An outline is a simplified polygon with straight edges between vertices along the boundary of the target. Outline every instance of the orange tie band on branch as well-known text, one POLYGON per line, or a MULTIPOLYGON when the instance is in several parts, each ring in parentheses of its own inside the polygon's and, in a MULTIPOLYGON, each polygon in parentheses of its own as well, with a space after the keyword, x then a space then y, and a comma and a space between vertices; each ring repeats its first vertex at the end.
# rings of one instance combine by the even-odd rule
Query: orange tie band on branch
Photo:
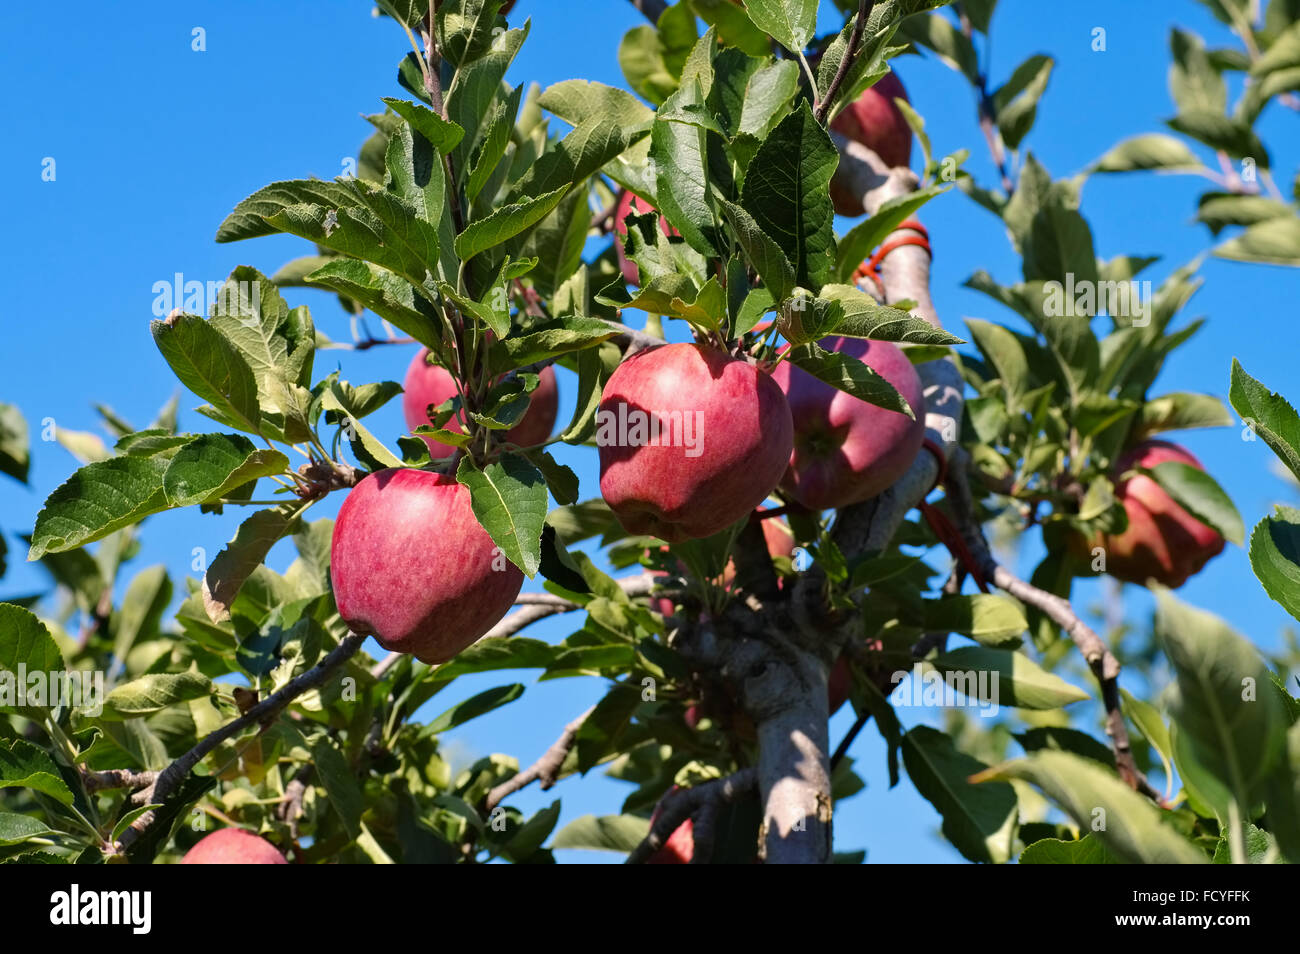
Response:
POLYGON ((881 263, 894 249, 910 245, 922 247, 933 261, 933 252, 929 242, 928 230, 916 219, 908 219, 899 224, 892 235, 876 251, 871 258, 863 262, 854 273, 855 285, 870 279, 874 282, 883 300, 885 296, 885 290, 879 271, 881 263), (910 230, 920 234, 910 235, 897 235, 901 230, 910 230))

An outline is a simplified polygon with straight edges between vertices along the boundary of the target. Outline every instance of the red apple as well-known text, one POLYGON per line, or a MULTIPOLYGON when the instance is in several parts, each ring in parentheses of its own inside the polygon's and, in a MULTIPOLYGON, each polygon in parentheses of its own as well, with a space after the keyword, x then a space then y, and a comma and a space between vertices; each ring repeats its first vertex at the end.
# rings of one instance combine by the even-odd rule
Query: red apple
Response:
MULTIPOLYGON (((1128 527, 1120 534, 1100 536, 1096 543, 1104 548, 1106 560, 1105 571, 1118 580, 1143 584, 1150 578, 1170 588, 1178 588, 1224 548, 1224 539, 1213 529, 1195 518, 1170 497, 1152 478, 1141 473, 1118 481, 1115 488, 1116 497, 1123 505, 1128 518, 1128 527)), ((1166 441, 1150 440, 1134 446, 1117 461, 1114 471, 1116 478, 1132 468, 1151 468, 1168 460, 1203 469, 1199 461, 1181 446, 1166 441)))
POLYGON ((204 837, 183 856, 180 864, 262 864, 283 865, 288 863, 284 856, 266 840, 250 832, 236 828, 224 828, 216 831, 204 837))
POLYGON ((669 543, 710 536, 748 515, 777 485, 793 445, 792 419, 784 396, 770 375, 753 365, 706 345, 678 343, 642 350, 624 361, 606 383, 596 419, 602 496, 628 532, 655 535, 669 543))
MULTIPOLYGON (((624 190, 620 193, 614 219, 614 227, 616 235, 615 245, 617 260, 625 281, 632 285, 639 285, 639 270, 637 265, 627 257, 624 247, 624 241, 628 233, 628 227, 625 219, 630 214, 648 214, 656 211, 655 207, 629 191, 624 190)), ((671 237, 680 234, 672 228, 664 217, 660 216, 659 225, 664 235, 671 237)))
MULTIPOLYGON (((408 428, 431 424, 427 408, 441 404, 456 395, 456 385, 450 373, 440 366, 427 363, 428 349, 421 349, 409 365, 404 383, 403 410, 408 428)), ((517 425, 504 433, 506 439, 523 448, 543 443, 549 438, 556 420, 558 405, 558 392, 554 368, 548 365, 540 372, 538 387, 531 393, 529 407, 517 425)), ((457 449, 426 436, 422 438, 429 447, 432 458, 450 457, 457 449)), ((462 420, 454 418, 445 425, 448 430, 463 431, 462 420)))
POLYGON ((922 387, 917 372, 905 354, 892 343, 851 338, 828 338, 818 342, 822 347, 857 357, 884 377, 899 391, 915 413, 915 418, 867 403, 823 382, 788 362, 782 362, 771 375, 784 392, 792 413, 795 430, 794 450, 781 486, 800 503, 813 510, 838 508, 874 497, 897 481, 909 469, 924 440, 924 407, 922 387))
MULTIPOLYGON (((689 864, 693 856, 694 846, 692 822, 689 818, 674 830, 662 847, 645 860, 645 864, 689 864)), ((662 811, 662 801, 656 807, 651 818, 652 827, 662 811)), ((675 784, 665 796, 665 798, 680 790, 675 784)))
MULTIPOLYGON (((886 74, 855 101, 843 109, 831 123, 831 129, 870 148, 889 167, 909 166, 912 144, 912 131, 905 118, 894 102, 895 97, 909 102, 905 88, 894 72, 886 74)), ((854 194, 838 171, 831 182, 831 194, 836 213, 852 217, 864 215, 862 196, 854 194)))
POLYGON ((349 494, 340 509, 332 534, 331 575, 339 614, 353 632, 373 635, 386 650, 411 653, 428 664, 444 663, 478 639, 506 614, 521 589, 524 575, 503 556, 472 513, 469 490, 452 477, 414 469, 387 469, 367 476, 349 494))

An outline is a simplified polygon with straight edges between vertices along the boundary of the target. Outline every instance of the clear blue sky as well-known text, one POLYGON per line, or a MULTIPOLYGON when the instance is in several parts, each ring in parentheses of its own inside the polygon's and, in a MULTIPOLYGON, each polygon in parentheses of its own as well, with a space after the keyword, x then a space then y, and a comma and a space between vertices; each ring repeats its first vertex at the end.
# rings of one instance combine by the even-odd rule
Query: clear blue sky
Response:
MULTIPOLYGON (((0 598, 31 593, 45 584, 40 570, 22 563, 17 533, 29 532, 42 501, 77 465, 63 447, 38 439, 43 418, 71 430, 97 430, 96 400, 143 427, 178 386, 149 338, 153 284, 181 271, 187 279, 220 280, 241 263, 269 272, 305 250, 305 243, 284 236, 218 247, 211 236, 234 203, 273 179, 337 176, 369 131, 359 114, 382 111, 381 96, 401 95, 394 77, 406 40, 390 21, 371 19, 366 2, 203 0, 182 5, 140 0, 85 21, 72 21, 32 4, 5 4, 0 13, 0 70, 7 146, 0 154, 10 213, 0 241, 8 281, 0 356, 0 400, 18 403, 34 431, 31 490, 0 479, 0 528, 9 540, 11 569, 0 583, 0 598), (206 53, 190 50, 194 27, 206 30, 206 53), (41 181, 43 158, 57 162, 56 181, 41 181)), ((1050 52, 1058 62, 1028 145, 1056 177, 1077 172, 1121 138, 1153 129, 1173 112, 1166 85, 1169 28, 1174 22, 1224 46, 1230 40, 1193 0, 1162 3, 1103 2, 1042 4, 1003 0, 994 21, 993 79, 999 81, 1032 52, 1050 52), (1091 51, 1091 30, 1107 30, 1108 51, 1091 51)), ((1226 396, 1230 356, 1237 355, 1253 376, 1300 399, 1295 311, 1300 274, 1283 268, 1210 261, 1202 271, 1208 281, 1186 314, 1211 318, 1159 380, 1157 390, 1197 390, 1226 396)), ((1203 179, 1143 176, 1094 179, 1083 192, 1099 255, 1160 253, 1155 278, 1207 249, 1211 236, 1190 221, 1203 179)), ((515 17, 532 16, 533 32, 509 75, 512 83, 552 83, 577 76, 623 86, 616 55, 619 37, 642 19, 629 4, 575 0, 519 0, 515 17)), ((868 849, 870 861, 958 861, 936 836, 938 816, 905 781, 889 792, 878 734, 869 725, 852 751, 869 786, 836 813, 836 847, 868 849)), ((988 300, 959 286, 978 267, 1009 283, 1019 268, 998 221, 955 191, 922 210, 935 250, 933 294, 942 319, 960 335, 964 316, 1014 321, 988 300)), ((523 672, 524 700, 454 731, 443 743, 458 764, 488 752, 509 751, 526 764, 542 752, 567 720, 598 698, 603 688, 594 680, 534 681, 523 672)), ((898 65, 940 155, 968 146, 972 169, 986 186, 994 182, 965 81, 937 61, 908 59, 898 65)), ((1290 618, 1263 593, 1241 548, 1230 547, 1179 595, 1225 616, 1262 645, 1273 645, 1290 618)), ((1236 429, 1180 437, 1227 488, 1250 526, 1289 491, 1270 471, 1267 447, 1242 442, 1236 429)), ((177 580, 188 572, 193 546, 215 553, 233 533, 240 515, 204 516, 194 510, 151 518, 144 527, 145 550, 132 569, 163 561, 177 580)), ((546 794, 531 790, 514 799, 526 812, 564 796, 564 818, 616 812, 628 788, 596 773, 546 794)), ((401 379, 412 350, 377 348, 365 353, 321 352, 317 372, 339 367, 350 381, 401 379)), ((1300 117, 1274 105, 1259 126, 1287 189, 1300 145, 1300 117)), ((347 322, 331 295, 290 290, 289 302, 310 304, 318 326, 334 338, 347 338, 347 322)), ((509 680, 499 673, 463 679, 439 697, 440 706, 509 680)), ((594 455, 566 450, 562 459, 579 469, 585 496, 598 493, 594 455)), ((398 401, 373 419, 373 429, 391 440, 403 431, 398 401)), ((536 627, 529 635, 560 639, 578 625, 574 618, 536 627)), ((1150 600, 1130 586, 1127 607, 1140 623, 1149 618, 1150 600)), ((207 420, 189 410, 201 402, 182 393, 182 427, 199 430, 207 420)), ((572 408, 572 378, 562 377, 561 420, 572 408)), ((831 725, 836 740, 852 720, 846 710, 831 725)), ((338 499, 313 509, 312 518, 333 515, 338 499)), ((1077 591, 1086 604, 1098 592, 1090 585, 1077 591)), ((282 567, 288 553, 281 547, 271 560, 282 567)))

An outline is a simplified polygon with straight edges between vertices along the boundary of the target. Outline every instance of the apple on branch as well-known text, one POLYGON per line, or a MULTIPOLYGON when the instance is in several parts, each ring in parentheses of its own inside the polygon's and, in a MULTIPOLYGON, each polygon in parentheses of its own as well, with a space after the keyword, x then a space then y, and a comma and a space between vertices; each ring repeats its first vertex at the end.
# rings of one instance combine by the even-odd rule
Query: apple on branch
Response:
POLYGON ((671 543, 714 535, 746 516, 776 488, 793 448, 793 428, 787 401, 772 377, 758 367, 706 345, 679 343, 641 350, 620 364, 605 386, 597 415, 601 494, 624 528, 632 533, 653 535, 671 543))
POLYGON ((873 498, 897 481, 909 469, 924 440, 924 401, 920 378, 906 355, 892 343, 852 338, 828 338, 818 343, 824 348, 857 357, 896 388, 913 410, 914 417, 867 403, 829 385, 787 361, 778 365, 771 376, 784 392, 792 414, 794 426, 794 448, 781 487, 797 501, 812 510, 832 509, 873 498))
POLYGON ((182 858, 180 864, 265 864, 282 865, 288 863, 284 856, 271 844, 259 836, 238 828, 224 828, 207 835, 192 847, 182 858))
MULTIPOLYGON (((414 357, 408 367, 404 383, 403 410, 408 429, 430 424, 429 409, 445 402, 457 395, 456 383, 451 374, 439 365, 428 363, 428 349, 421 349, 414 357)), ((540 370, 538 387, 529 395, 529 406, 522 419, 512 428, 504 432, 505 439, 524 448, 544 443, 550 436, 556 420, 558 407, 558 391, 554 367, 548 366, 540 370)), ((426 435, 421 435, 434 459, 452 456, 456 448, 439 442, 426 435)), ((447 430, 464 431, 461 420, 454 418, 442 426, 447 430)))
POLYGON ((1105 549, 1105 572, 1122 581, 1143 584, 1150 578, 1170 588, 1177 588, 1202 569, 1209 560, 1221 552, 1225 541, 1219 533, 1187 512, 1151 477, 1139 472, 1119 480, 1126 472, 1141 468, 1151 469, 1161 463, 1173 461, 1204 470, 1199 460, 1184 448, 1174 443, 1158 440, 1148 440, 1133 447, 1116 462, 1114 473, 1117 480, 1114 493, 1125 509, 1129 525, 1122 533, 1098 535, 1091 544, 1105 549))
POLYGON ((448 475, 401 467, 372 473, 353 488, 341 507, 332 533, 331 576, 339 614, 354 633, 373 635, 386 650, 410 653, 429 665, 446 662, 482 636, 509 611, 523 584, 523 573, 504 557, 472 512, 469 490, 448 475))

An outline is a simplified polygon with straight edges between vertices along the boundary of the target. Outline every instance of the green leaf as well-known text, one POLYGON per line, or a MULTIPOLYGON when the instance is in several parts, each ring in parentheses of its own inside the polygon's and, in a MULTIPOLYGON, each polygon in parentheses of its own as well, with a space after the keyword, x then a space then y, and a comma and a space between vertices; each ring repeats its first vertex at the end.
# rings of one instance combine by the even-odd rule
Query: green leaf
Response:
POLYGON ((1143 437, 1168 430, 1229 426, 1233 425, 1233 419, 1219 398, 1209 395, 1186 392, 1173 392, 1147 401, 1142 407, 1136 427, 1137 435, 1143 437))
POLYGON ((212 685, 209 679, 198 672, 189 671, 180 673, 160 673, 148 674, 113 689, 104 700, 104 719, 127 719, 160 711, 168 706, 205 696, 212 692, 212 685))
POLYGON ((1019 864, 1118 864, 1123 863, 1108 851, 1104 843, 1095 835, 1089 834, 1076 841, 1068 841, 1057 839, 1042 839, 1026 847, 1019 857, 1019 864))
POLYGON ((913 344, 950 345, 965 343, 961 339, 900 308, 879 304, 869 295, 853 285, 829 284, 822 287, 819 297, 842 304, 843 317, 833 328, 834 335, 913 344))
POLYGON ((1027 753, 1043 750, 1068 751, 1113 769, 1115 765, 1115 759, 1111 749, 1089 734, 1078 730, 1056 726, 1040 726, 1014 736, 1027 753))
POLYGON ((1277 504, 1273 515, 1265 517, 1253 530, 1250 542, 1249 555, 1252 568, 1269 596, 1295 617, 1300 620, 1300 510, 1277 504))
POLYGON ((793 53, 802 53, 807 47, 815 32, 817 16, 817 0, 749 0, 745 5, 745 10, 752 22, 760 29, 774 38, 793 53))
POLYGON ((215 240, 221 243, 274 234, 278 229, 267 222, 268 218, 289 207, 306 204, 334 207, 358 204, 351 193, 343 183, 311 179, 275 182, 259 190, 239 203, 219 227, 215 240))
POLYGON ((969 861, 1001 863, 1010 858, 1018 816, 1018 804, 1014 789, 1007 784, 973 785, 967 780, 973 775, 988 768, 985 764, 958 750, 949 735, 925 726, 916 726, 902 737, 903 760, 909 776, 918 790, 939 812, 943 819, 943 834, 969 861))
POLYGON ((28 432, 26 422, 18 408, 14 404, 0 403, 0 473, 4 473, 26 484, 30 463, 28 432))
POLYGON ((1175 28, 1171 32, 1171 50, 1173 58, 1169 79, 1171 92, 1180 112, 1197 111, 1222 114, 1227 106, 1227 92, 1223 78, 1213 65, 1200 37, 1192 33, 1175 28))
POLYGON ((635 849, 649 833, 650 825, 647 819, 631 815, 604 816, 584 815, 571 822, 554 836, 551 846, 552 850, 569 849, 581 849, 611 851, 628 853, 635 849))
POLYGON ((1228 496, 1211 476, 1197 467, 1177 461, 1165 461, 1149 469, 1149 473, 1174 500, 1194 517, 1214 529, 1226 539, 1239 545, 1243 545, 1245 531, 1241 516, 1228 496))
POLYGON ((609 339, 620 333, 621 329, 602 319, 576 316, 546 321, 534 326, 525 333, 494 342, 489 349, 487 358, 490 374, 500 374, 566 353, 582 350, 609 339))
MULTIPOLYGON (((5 695, 16 692, 19 687, 16 680, 21 666, 26 672, 56 674, 65 671, 65 664, 58 646, 41 620, 25 608, 10 603, 0 602, 0 685, 7 683, 5 695)), ((46 714, 48 703, 44 705, 0 705, 0 712, 15 713, 39 720, 46 714)))
POLYGON ((1164 134, 1145 134, 1123 141, 1111 149, 1093 164, 1090 171, 1102 173, 1114 173, 1156 169, 1175 170, 1200 168, 1202 164, 1182 141, 1164 134))
POLYGON ((1229 400, 1245 424, 1268 445, 1299 481, 1300 479, 1300 416, 1281 394, 1272 391, 1245 372, 1238 360, 1233 358, 1229 400))
POLYGON ((914 417, 910 405, 886 379, 859 359, 843 353, 824 350, 815 343, 808 343, 790 349, 787 359, 820 380, 859 399, 878 406, 914 417))
MULTIPOLYGON (((1052 709, 1090 698, 1088 694, 1057 676, 1044 670, 1023 653, 979 646, 959 648, 940 655, 930 661, 940 673, 977 676, 987 672, 996 679, 997 699, 986 699, 985 686, 979 686, 979 701, 1030 709, 1052 709)), ((972 677, 967 683, 973 690, 981 681, 972 677)))
POLYGON ((1157 753, 1162 762, 1166 778, 1172 780, 1174 776, 1172 762, 1173 752, 1172 741, 1167 727, 1159 711, 1152 705, 1133 696, 1128 691, 1121 688, 1122 711, 1138 729, 1141 734, 1157 753))
POLYGON ((1244 122, 1230 118, 1219 113, 1198 109, 1188 109, 1166 123, 1169 127, 1216 150, 1220 150, 1237 159, 1250 158, 1261 168, 1267 169, 1271 163, 1268 152, 1250 126, 1244 122))
POLYGON ((1205 855, 1171 826, 1163 823, 1161 813, 1152 803, 1131 789, 1112 772, 1092 761, 1067 752, 1042 750, 1027 758, 1004 763, 980 774, 979 781, 1021 779, 1037 786, 1069 815, 1081 829, 1088 830, 1115 856, 1123 862, 1139 864, 1199 864, 1208 862, 1205 855))
POLYGON ((464 262, 476 255, 502 244, 535 224, 550 213, 567 191, 565 186, 534 198, 526 198, 516 203, 497 208, 489 216, 471 223, 456 239, 456 252, 464 262))
POLYGON ((1165 590, 1157 594, 1156 630, 1167 657, 1177 675, 1177 690, 1170 702, 1170 715, 1191 749, 1187 751, 1243 806, 1249 806, 1255 788, 1268 774, 1284 753, 1287 719, 1257 650, 1216 616, 1179 602, 1165 590))
POLYGON ((547 486, 542 474, 528 459, 516 454, 506 454, 481 470, 467 457, 462 458, 457 471, 457 480, 470 490, 472 508, 477 519, 506 557, 529 577, 535 576, 540 566, 540 539, 547 511, 547 486))
POLYGON ((1029 627, 1020 603, 1008 596, 982 593, 970 595, 948 595, 936 600, 923 600, 923 625, 926 631, 943 631, 966 635, 987 646, 995 646, 1018 640, 1029 627))
POLYGON ((345 382, 335 381, 321 394, 321 405, 326 411, 331 412, 330 419, 341 425, 347 435, 354 454, 358 460, 373 470, 404 466, 402 461, 357 420, 357 416, 350 406, 351 393, 345 382))
POLYGON ((396 113, 408 122, 411 128, 422 136, 441 153, 445 155, 459 145, 466 131, 455 123, 447 121, 440 115, 427 107, 410 101, 387 97, 381 97, 382 101, 396 113))
POLYGON ((459 703, 437 716, 422 728, 422 733, 427 736, 438 735, 514 701, 523 695, 525 687, 521 684, 516 683, 487 690, 459 703))
POLYGON ((971 84, 979 85, 980 80, 979 62, 972 41, 956 28, 951 21, 936 12, 908 18, 903 23, 901 29, 908 37, 932 50, 945 65, 963 74, 971 84))
MULTIPOLYGON (((650 157, 655 174, 655 193, 660 212, 694 250, 707 257, 716 255, 714 240, 718 218, 710 202, 709 132, 697 125, 657 117, 652 125, 650 157)), ((692 84, 672 94, 661 107, 667 117, 679 113, 688 106, 700 106, 703 95, 697 85, 692 84)))
POLYGON ((583 79, 571 79, 554 84, 543 91, 537 101, 542 108, 551 112, 575 127, 598 118, 609 119, 630 130, 639 129, 648 130, 654 116, 653 112, 626 90, 583 79))
POLYGON ((773 238, 794 267, 797 285, 817 291, 830 279, 834 261, 833 213, 829 192, 830 181, 839 161, 839 154, 826 131, 816 120, 808 103, 804 102, 783 120, 763 142, 749 166, 743 187, 741 204, 751 215, 761 230, 773 238))
POLYGON ((434 307, 421 295, 417 295, 409 282, 383 267, 354 259, 336 258, 307 275, 305 279, 309 285, 328 287, 356 301, 427 347, 439 350, 443 330, 434 307))
POLYGON ((1202 194, 1198 203, 1197 219, 1207 225, 1216 237, 1226 226, 1250 226, 1276 218, 1292 218, 1296 211, 1289 205, 1280 201, 1262 196, 1211 192, 1202 194))
POLYGON ((216 623, 222 622, 229 618, 231 606, 248 577, 264 560, 271 547, 289 531, 306 505, 299 501, 259 511, 244 520, 229 543, 224 547, 208 567, 203 580, 202 593, 203 603, 209 619, 216 623))
POLYGON ((163 488, 163 477, 168 461, 157 458, 116 457, 82 467, 48 497, 43 508, 37 516, 28 559, 35 560, 46 554, 69 550, 100 539, 119 529, 138 522, 148 515, 167 509, 168 505, 163 488))
POLYGON ((324 787, 326 796, 338 815, 349 835, 354 838, 360 833, 362 815, 364 808, 364 797, 356 774, 335 742, 327 735, 321 735, 312 747, 312 761, 318 776, 317 787, 324 787))
POLYGON ((1300 266, 1300 218, 1292 216, 1284 218, 1273 218, 1251 225, 1241 234, 1216 247, 1213 252, 1216 257, 1240 261, 1291 266, 1300 266))
POLYGON ((116 659, 125 661, 136 640, 143 635, 147 637, 158 630, 162 614, 170 602, 173 589, 164 564, 160 564, 143 569, 131 581, 123 598, 119 612, 113 623, 113 653, 116 659))
POLYGON ((451 152, 454 167, 461 178, 468 172, 471 149, 478 143, 485 127, 492 115, 491 106, 500 94, 505 75, 528 34, 529 28, 511 29, 494 38, 491 50, 457 69, 445 96, 445 110, 447 118, 465 131, 465 136, 451 152))
POLYGON ((213 324, 197 316, 178 314, 161 321, 151 321, 151 332, 155 343, 173 371, 184 385, 211 405, 235 426, 251 433, 260 433, 261 415, 256 378, 243 355, 213 324))
POLYGON ((288 458, 279 451, 255 448, 251 441, 241 435, 207 434, 198 437, 179 449, 168 465, 163 477, 163 489, 170 506, 178 507, 217 500, 235 489, 257 479, 285 472, 289 466, 288 458))
POLYGON ((30 788, 52 798, 63 805, 71 806, 74 801, 74 795, 62 777, 59 769, 49 755, 36 745, 20 739, 0 739, 0 789, 13 787, 30 788))
POLYGON ((789 298, 797 283, 793 267, 783 251, 744 208, 725 200, 718 200, 730 222, 747 260, 763 281, 766 288, 766 294, 775 301, 782 301, 789 298))
POLYGON ((1017 148, 1034 123, 1037 105, 1045 90, 1055 61, 1040 54, 1029 57, 1017 67, 1008 81, 993 94, 993 103, 995 119, 1007 147, 1013 149, 1017 148))
POLYGON ((33 838, 40 837, 57 833, 40 820, 31 816, 16 813, 0 812, 0 846, 6 847, 20 844, 33 838))

